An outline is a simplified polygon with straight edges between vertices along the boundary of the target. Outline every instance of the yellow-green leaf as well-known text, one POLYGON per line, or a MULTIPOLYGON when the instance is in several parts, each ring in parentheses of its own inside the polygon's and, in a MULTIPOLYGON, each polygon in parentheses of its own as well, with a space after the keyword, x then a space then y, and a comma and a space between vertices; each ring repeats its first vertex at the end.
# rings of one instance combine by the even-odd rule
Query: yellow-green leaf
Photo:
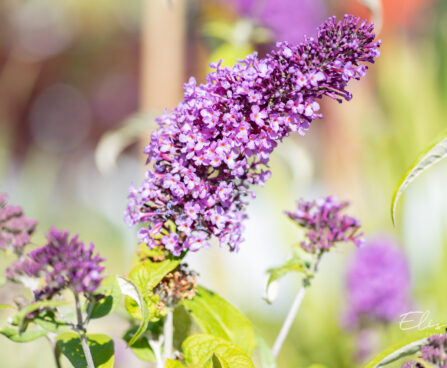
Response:
POLYGON ((46 308, 51 309, 55 309, 60 306, 66 305, 69 304, 65 301, 47 300, 43 301, 41 301, 30 304, 21 309, 17 314, 13 317, 12 324, 21 326, 25 319, 27 315, 31 313, 40 309, 46 308))
POLYGON ((254 365, 250 358, 236 345, 226 340, 211 335, 203 334, 197 334, 187 338, 183 344, 184 357, 187 365, 199 366, 204 365, 215 355, 223 368, 254 368, 254 365))
POLYGON ((143 261, 133 268, 129 274, 129 279, 133 281, 137 285, 144 291, 152 291, 153 288, 158 285, 163 278, 167 274, 176 268, 179 264, 181 260, 180 258, 175 258, 169 255, 166 259, 160 262, 154 262, 147 260, 143 261))
POLYGON ((146 303, 143 297, 142 292, 138 286, 137 286, 131 281, 118 275, 117 279, 122 293, 122 294, 134 300, 140 309, 142 318, 139 326, 137 330, 128 343, 129 346, 133 345, 144 333, 146 330, 150 320, 149 313, 146 303))
POLYGON ((393 224, 395 224, 395 214, 398 201, 404 191, 415 179, 418 176, 426 170, 447 156, 447 131, 445 131, 424 151, 410 167, 401 178, 392 198, 391 207, 391 215, 393 224))
POLYGON ((267 273, 269 276, 266 284, 265 295, 264 299, 270 304, 276 297, 275 292, 272 292, 271 287, 275 285, 273 283, 281 278, 286 275, 292 272, 298 272, 302 273, 307 277, 311 277, 312 275, 307 266, 306 261, 301 258, 298 254, 294 254, 293 257, 288 260, 281 266, 268 269, 267 273))
POLYGON ((19 343, 23 343, 32 341, 47 334, 47 331, 41 330, 33 330, 29 331, 21 332, 16 328, 14 328, 9 326, 0 330, 0 334, 6 337, 12 341, 19 343))
POLYGON ((165 368, 184 368, 185 366, 180 362, 175 360, 167 359, 165 363, 165 368))
POLYGON ((256 337, 252 326, 248 319, 237 309, 227 301, 215 293, 202 287, 197 287, 197 293, 193 299, 182 302, 201 330, 205 333, 219 337, 232 342, 236 345, 250 357, 257 343, 256 337))

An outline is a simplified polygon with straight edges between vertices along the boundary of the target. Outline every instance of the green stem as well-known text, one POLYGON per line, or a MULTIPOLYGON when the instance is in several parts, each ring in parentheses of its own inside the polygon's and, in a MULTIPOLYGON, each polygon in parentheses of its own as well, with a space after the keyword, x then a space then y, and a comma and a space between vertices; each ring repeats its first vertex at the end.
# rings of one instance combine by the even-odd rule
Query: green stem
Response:
POLYGON ((173 350, 173 313, 171 308, 168 308, 168 312, 165 318, 164 327, 164 354, 163 360, 166 361, 166 359, 170 359, 172 358, 173 350))
POLYGON ((81 307, 79 298, 79 294, 75 291, 73 291, 75 299, 76 310, 77 320, 77 331, 80 337, 81 345, 84 353, 88 368, 95 368, 92 356, 88 344, 83 321, 81 307))
POLYGON ((158 340, 156 340, 148 339, 149 343, 149 344, 154 352, 155 357, 156 361, 156 368, 164 368, 165 365, 163 359, 161 352, 161 350, 162 340, 160 336, 158 340))
POLYGON ((312 277, 317 271, 319 262, 323 253, 321 251, 316 254, 314 258, 313 263, 310 268, 311 275, 304 278, 302 285, 298 292, 286 317, 279 333, 276 339, 272 349, 272 353, 275 358, 277 357, 281 349, 293 323, 295 319, 300 307, 306 291, 309 286, 310 286, 312 277))

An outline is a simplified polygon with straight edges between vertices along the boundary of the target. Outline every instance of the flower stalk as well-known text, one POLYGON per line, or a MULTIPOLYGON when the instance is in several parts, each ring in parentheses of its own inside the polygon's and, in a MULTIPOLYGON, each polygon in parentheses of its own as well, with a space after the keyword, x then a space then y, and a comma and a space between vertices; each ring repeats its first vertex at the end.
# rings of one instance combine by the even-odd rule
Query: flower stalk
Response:
POLYGON ((168 359, 172 359, 173 349, 173 313, 172 308, 168 308, 168 310, 167 314, 165 318, 164 329, 164 351, 163 358, 164 362, 168 359))
POLYGON ((77 320, 77 324, 76 329, 79 335, 82 347, 88 368, 95 368, 92 356, 88 343, 85 331, 84 323, 82 315, 81 307, 79 298, 79 294, 75 291, 73 291, 75 302, 77 320))
POLYGON ((300 307, 306 291, 307 286, 304 283, 299 290, 290 309, 281 329, 276 339, 272 349, 272 353, 275 358, 277 357, 288 334, 297 314, 300 307))
POLYGON ((300 307, 307 289, 311 285, 311 280, 318 269, 318 265, 321 258, 323 252, 321 251, 314 257, 314 261, 310 271, 310 275, 304 278, 301 287, 298 292, 286 317, 279 333, 276 339, 272 349, 272 353, 275 358, 278 356, 286 338, 295 319, 300 307))
POLYGON ((164 368, 165 364, 161 351, 161 347, 163 342, 163 336, 160 336, 158 340, 155 340, 150 338, 148 339, 149 343, 149 344, 154 352, 155 357, 156 361, 156 368, 164 368))

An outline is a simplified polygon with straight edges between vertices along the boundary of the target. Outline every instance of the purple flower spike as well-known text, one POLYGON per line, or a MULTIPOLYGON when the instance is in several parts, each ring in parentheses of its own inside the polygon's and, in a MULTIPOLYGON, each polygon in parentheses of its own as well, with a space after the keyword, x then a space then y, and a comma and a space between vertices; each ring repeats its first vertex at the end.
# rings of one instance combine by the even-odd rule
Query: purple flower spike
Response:
POLYGON ((360 222, 354 218, 348 215, 339 213, 348 205, 348 202, 339 202, 335 197, 331 196, 330 197, 322 198, 309 202, 302 200, 298 201, 297 209, 293 212, 286 211, 287 216, 306 230, 305 240, 301 241, 301 246, 306 252, 313 253, 329 250, 338 242, 351 242, 360 247, 364 242, 362 237, 363 233, 359 232, 360 226, 360 222))
POLYGON ((50 299, 56 294, 67 288, 78 293, 88 294, 94 292, 99 286, 103 278, 100 273, 105 269, 99 264, 104 261, 98 254, 94 255, 94 246, 92 242, 87 248, 84 243, 80 242, 77 235, 69 240, 69 233, 59 231, 52 227, 47 235, 48 243, 44 246, 34 250, 27 254, 26 258, 16 262, 8 269, 7 274, 8 278, 13 279, 20 279, 21 275, 37 278, 42 277, 46 284, 40 289, 34 290, 36 300, 50 299))
POLYGON ((30 242, 30 236, 34 231, 38 221, 26 218, 21 207, 9 205, 7 205, 7 195, 3 193, 0 193, 0 249, 9 250, 13 250, 16 254, 21 255, 25 246, 30 242))
POLYGON ((237 250, 242 240, 242 223, 245 218, 246 198, 253 194, 249 189, 252 184, 263 185, 271 173, 265 170, 268 165, 270 155, 279 142, 293 131, 304 134, 313 120, 320 117, 318 99, 328 96, 339 101, 351 99, 351 94, 345 89, 348 81, 363 77, 367 67, 360 62, 373 62, 379 54, 380 41, 374 41, 373 25, 348 15, 338 22, 332 17, 319 27, 317 38, 307 38, 303 43, 293 46, 284 42, 263 59, 258 59, 257 54, 250 55, 231 68, 221 67, 220 63, 210 65, 215 70, 208 75, 206 84, 198 85, 193 77, 185 85, 184 100, 171 112, 158 119, 160 128, 152 134, 150 144, 144 149, 153 168, 147 172, 146 178, 139 188, 131 187, 125 219, 129 225, 144 224, 148 231, 140 230, 139 237, 150 247, 164 247, 175 254, 191 249, 208 246, 210 238, 216 236, 222 246, 227 244, 232 252, 237 250), (177 238, 159 238, 167 219, 177 224, 177 238))
POLYGON ((393 240, 386 238, 377 238, 359 249, 348 269, 347 278, 348 298, 348 312, 346 316, 347 327, 355 327, 365 322, 391 322, 408 310, 409 306, 410 276, 406 259, 393 240))

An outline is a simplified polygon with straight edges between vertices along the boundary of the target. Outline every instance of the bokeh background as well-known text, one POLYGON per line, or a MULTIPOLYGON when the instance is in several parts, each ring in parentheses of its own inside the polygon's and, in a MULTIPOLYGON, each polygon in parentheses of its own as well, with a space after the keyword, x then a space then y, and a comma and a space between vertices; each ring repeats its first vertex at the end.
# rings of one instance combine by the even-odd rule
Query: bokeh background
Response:
MULTIPOLYGON (((341 16, 347 12, 375 20, 383 42, 382 55, 363 81, 352 83, 353 101, 340 105, 333 101, 322 102, 324 118, 314 122, 307 136, 292 136, 274 152, 271 163, 273 177, 264 188, 256 188, 257 198, 250 205, 244 244, 237 255, 217 247, 188 256, 190 264, 200 273, 200 283, 221 293, 250 317, 259 333, 272 343, 299 285, 299 275, 290 275, 281 281, 277 300, 271 306, 263 301, 266 269, 283 263, 301 234, 282 212, 294 208, 296 199, 332 194, 352 202, 351 212, 361 219, 368 238, 379 234, 394 238, 404 252, 411 275, 411 310, 429 311, 433 322, 447 322, 447 195, 447 164, 439 164, 416 180, 399 203, 397 226, 392 226, 389 210, 392 192, 411 161, 447 126, 447 1, 443 0, 169 0, 0 0, 0 191, 10 193, 10 202, 24 207, 28 217, 40 220, 34 243, 41 244, 50 225, 81 234, 82 241, 93 241, 105 258, 109 274, 128 272, 137 243, 135 229, 129 229, 122 220, 129 183, 140 181, 145 171, 142 150, 155 126, 154 118, 180 101, 182 84, 192 75, 203 82, 210 62, 222 59, 228 66, 253 51, 268 52, 277 40, 300 41, 330 15, 341 16)), ((406 333, 399 329, 399 321, 371 323, 367 329, 347 329, 343 320, 348 307, 346 270, 356 250, 343 245, 325 259, 278 360, 279 367, 360 367, 363 361, 406 333)), ((51 367, 52 356, 45 340, 19 345, 0 337, 0 367, 51 367)), ((116 367, 145 367, 119 339, 128 323, 118 316, 110 316, 91 325, 92 332, 101 331, 114 336, 117 352, 116 367)), ((0 289, 0 303, 5 303, 14 294, 14 287, 8 284, 0 289)), ((0 270, 12 260, 2 256, 0 270)), ((7 311, 1 312, 0 321, 7 319, 7 311)))

